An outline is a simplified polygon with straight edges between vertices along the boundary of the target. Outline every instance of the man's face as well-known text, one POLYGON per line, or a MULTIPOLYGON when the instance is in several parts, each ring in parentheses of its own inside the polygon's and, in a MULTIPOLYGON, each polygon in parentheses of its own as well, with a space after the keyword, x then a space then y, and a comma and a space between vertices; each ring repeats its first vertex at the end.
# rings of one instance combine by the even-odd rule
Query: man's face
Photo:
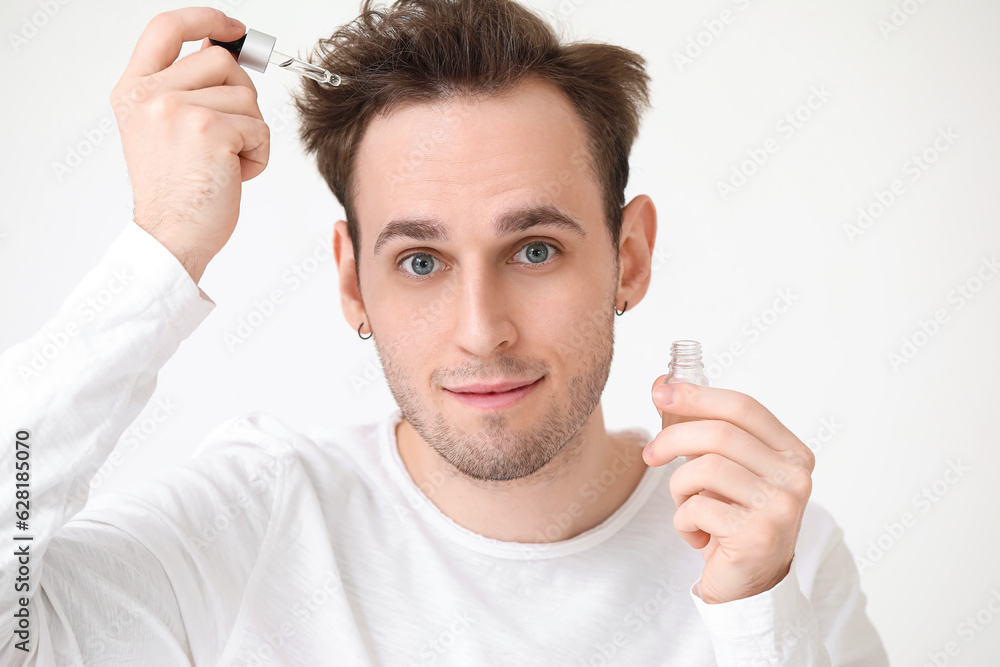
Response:
POLYGON ((612 356, 617 269, 598 184, 591 173, 583 125, 562 93, 546 84, 530 80, 501 97, 406 105, 372 121, 361 143, 356 164, 356 210, 360 227, 360 282, 366 313, 391 391, 404 416, 424 441, 464 474, 476 479, 498 481, 522 478, 538 470, 572 441, 593 413, 608 378, 612 356), (461 402, 452 391, 473 383, 492 384, 509 380, 537 383, 526 397, 504 408, 484 409, 461 402), (404 221, 436 226, 440 233, 398 234, 375 242, 393 227, 405 231, 404 221), (562 220, 562 224, 527 225, 533 221, 562 220), (494 227, 498 220, 506 223, 499 237, 494 227))

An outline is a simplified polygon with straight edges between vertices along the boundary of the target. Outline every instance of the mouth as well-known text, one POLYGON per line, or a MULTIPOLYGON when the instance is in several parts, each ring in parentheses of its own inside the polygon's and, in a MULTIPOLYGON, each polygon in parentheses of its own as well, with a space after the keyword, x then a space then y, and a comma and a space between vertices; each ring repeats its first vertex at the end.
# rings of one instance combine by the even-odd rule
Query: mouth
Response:
POLYGON ((515 405, 532 392, 544 378, 544 376, 531 383, 504 391, 494 392, 477 392, 445 390, 448 394, 463 404, 485 410, 491 410, 504 409, 515 405))

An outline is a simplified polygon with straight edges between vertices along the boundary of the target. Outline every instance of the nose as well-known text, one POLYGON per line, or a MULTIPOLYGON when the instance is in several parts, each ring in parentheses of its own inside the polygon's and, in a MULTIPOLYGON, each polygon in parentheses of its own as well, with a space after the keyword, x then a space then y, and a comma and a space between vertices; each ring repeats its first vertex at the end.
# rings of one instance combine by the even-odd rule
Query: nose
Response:
POLYGON ((455 319, 454 341, 458 346, 471 355, 487 358, 501 350, 511 347, 516 341, 516 326, 511 316, 517 304, 510 303, 511 294, 505 287, 496 269, 488 265, 465 271, 458 281, 455 309, 455 319))

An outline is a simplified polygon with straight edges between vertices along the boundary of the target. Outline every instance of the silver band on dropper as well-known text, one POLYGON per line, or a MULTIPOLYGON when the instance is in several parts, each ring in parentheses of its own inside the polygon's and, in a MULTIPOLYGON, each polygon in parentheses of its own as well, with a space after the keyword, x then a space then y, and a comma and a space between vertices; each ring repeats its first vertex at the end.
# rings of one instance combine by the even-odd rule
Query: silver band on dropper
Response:
POLYGON ((248 28, 237 62, 241 65, 262 73, 266 70, 276 40, 273 36, 248 28))

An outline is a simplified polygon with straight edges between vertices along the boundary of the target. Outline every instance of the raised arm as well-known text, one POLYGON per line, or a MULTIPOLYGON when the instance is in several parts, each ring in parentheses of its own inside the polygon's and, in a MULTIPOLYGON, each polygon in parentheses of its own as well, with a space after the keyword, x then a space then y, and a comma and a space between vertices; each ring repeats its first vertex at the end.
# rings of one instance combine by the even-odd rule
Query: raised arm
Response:
MULTIPOLYGON (((119 125, 135 201, 134 216, 96 267, 88 273, 39 333, 0 354, 0 431, 3 480, 0 499, 0 664, 78 664, 84 652, 99 649, 113 627, 144 628, 135 650, 146 640, 153 664, 185 656, 189 652, 170 584, 157 560, 129 536, 107 525, 95 546, 94 533, 85 541, 66 523, 87 504, 90 481, 153 394, 159 369, 215 305, 197 285, 208 262, 230 238, 238 217, 242 182, 260 174, 267 162, 270 136, 256 103, 256 91, 247 75, 224 49, 209 45, 207 37, 230 41, 242 35, 245 27, 210 8, 190 8, 159 14, 148 24, 111 99, 119 125), (175 62, 183 41, 202 40, 202 50, 175 62), (128 619, 117 618, 124 608, 131 613, 128 619), (102 308, 89 307, 98 298, 102 308)), ((116 652, 106 664, 128 657, 116 652)))

